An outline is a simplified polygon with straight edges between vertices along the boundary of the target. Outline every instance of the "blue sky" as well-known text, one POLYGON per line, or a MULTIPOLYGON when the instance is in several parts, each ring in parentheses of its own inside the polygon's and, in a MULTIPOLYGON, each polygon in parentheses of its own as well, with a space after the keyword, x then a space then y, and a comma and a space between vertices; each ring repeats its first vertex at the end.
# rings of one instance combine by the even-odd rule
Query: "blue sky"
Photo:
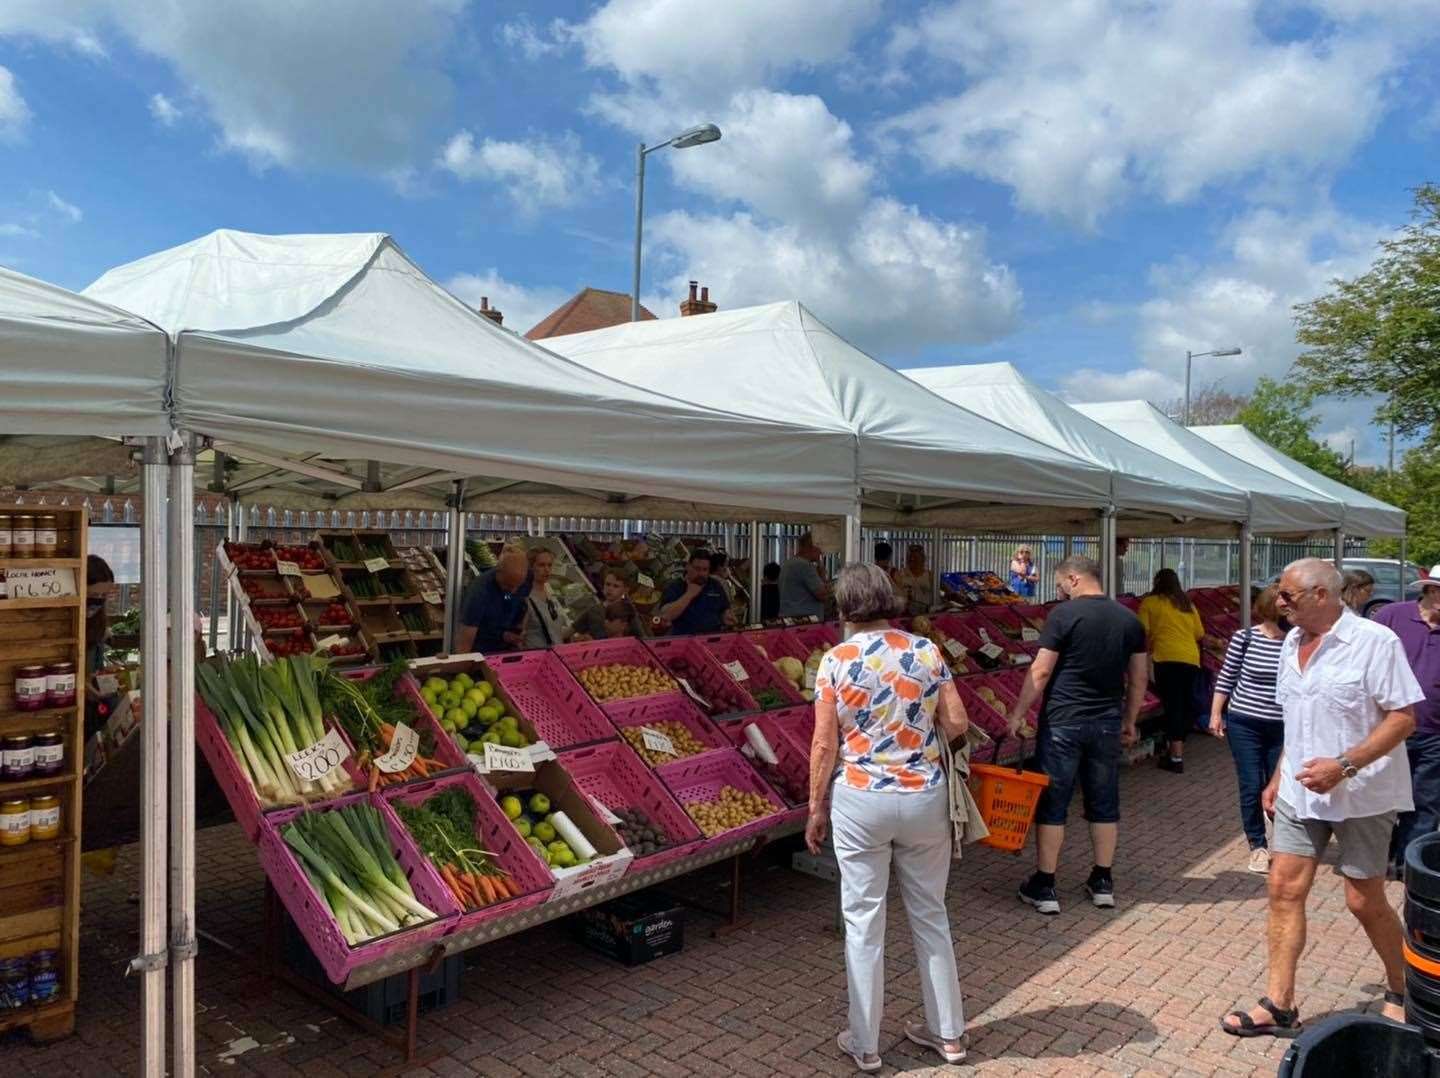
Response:
MULTIPOLYGON (((1296 353, 1289 308, 1369 263, 1376 241, 1404 222, 1414 184, 1440 178, 1440 0, 1331 0, 1174 2, 969 0, 959 3, 612 0, 606 3, 503 5, 464 0, 262 0, 226 5, 194 0, 2 0, 0 25, 0 263, 78 289, 112 266, 220 227, 268 232, 387 231, 436 278, 472 302, 487 294, 520 332, 582 285, 629 289, 634 142, 659 140, 703 119, 723 127, 721 143, 649 158, 645 302, 672 315, 688 278, 699 278, 724 308, 797 297, 851 339, 894 366, 1010 359, 1042 384, 1082 400, 1177 395, 1185 350, 1241 345, 1240 359, 1203 361, 1196 378, 1244 391, 1259 373, 1283 374, 1296 353)), ((1326 405, 1323 433, 1375 460, 1381 440, 1354 406, 1326 405)))

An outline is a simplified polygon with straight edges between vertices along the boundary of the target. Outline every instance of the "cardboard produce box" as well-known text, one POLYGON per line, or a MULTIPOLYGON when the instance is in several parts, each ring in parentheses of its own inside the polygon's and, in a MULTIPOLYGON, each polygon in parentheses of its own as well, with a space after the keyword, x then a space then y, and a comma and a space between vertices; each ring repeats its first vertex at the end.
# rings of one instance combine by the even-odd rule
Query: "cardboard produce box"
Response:
POLYGON ((580 912, 571 920, 576 938, 590 948, 631 967, 649 962, 661 956, 681 952, 684 946, 685 910, 681 904, 661 893, 646 891, 627 895, 580 912))

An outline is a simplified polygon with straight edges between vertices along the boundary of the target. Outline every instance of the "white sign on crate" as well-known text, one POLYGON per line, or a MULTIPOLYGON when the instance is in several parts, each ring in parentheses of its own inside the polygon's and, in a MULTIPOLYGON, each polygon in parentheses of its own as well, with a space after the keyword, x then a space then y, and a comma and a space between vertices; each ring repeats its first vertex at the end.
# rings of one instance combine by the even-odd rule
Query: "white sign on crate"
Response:
POLYGON ((76 589, 74 571, 68 568, 12 568, 5 571, 3 596, 12 599, 49 599, 76 595, 76 589))
POLYGON ((1040 640, 1040 632, 1035 628, 1027 626, 1021 629, 1021 634, 1022 640, 1028 642, 1034 642, 1040 640))
POLYGON ((320 640, 316 641, 316 650, 325 650, 345 642, 346 637, 340 634, 332 634, 320 640))
POLYGON ((317 782, 340 765, 349 756, 349 750, 337 729, 331 729, 317 742, 294 753, 287 754, 286 759, 291 769, 302 781, 317 782))
POLYGON ((637 582, 645 588, 653 590, 655 585, 653 578, 646 574, 642 573, 637 573, 637 582))
POLYGON ((396 724, 389 749, 385 753, 374 760, 375 766, 381 771, 388 774, 402 772, 411 766, 418 752, 420 744, 419 734, 405 723, 401 722, 396 724))
POLYGON ((1004 649, 993 642, 987 642, 984 646, 979 649, 981 654, 993 660, 999 659, 1004 653, 1004 649))
POLYGON ((489 771, 534 772, 534 764, 528 748, 513 748, 486 742, 484 746, 484 770, 489 771))
POLYGON ((749 675, 744 666, 737 660, 732 660, 724 663, 726 670, 735 681, 740 682, 749 680, 749 675))
POLYGON ((602 820, 608 824, 613 825, 620 823, 620 818, 608 807, 596 797, 594 795, 590 795, 589 799, 597 814, 602 820))
POLYGON ((945 649, 952 657, 957 658, 964 657, 967 653, 966 647, 957 638, 950 637, 945 640, 944 645, 945 649))
POLYGON ((668 736, 647 726, 641 726, 642 741, 645 747, 651 751, 672 755, 677 755, 673 742, 668 736))
POLYGON ((442 605, 442 599, 440 593, 434 590, 426 589, 421 592, 421 597, 424 602, 431 605, 442 605))
POLYGON ((367 558, 363 563, 364 567, 371 573, 378 573, 389 568, 389 562, 385 557, 367 558))
POLYGON ((702 697, 690 684, 684 677, 677 677, 676 680, 686 694, 706 711, 709 709, 709 702, 702 697))
POLYGON ((301 577, 303 574, 297 562, 277 559, 276 564, 278 574, 282 576, 288 576, 301 577))

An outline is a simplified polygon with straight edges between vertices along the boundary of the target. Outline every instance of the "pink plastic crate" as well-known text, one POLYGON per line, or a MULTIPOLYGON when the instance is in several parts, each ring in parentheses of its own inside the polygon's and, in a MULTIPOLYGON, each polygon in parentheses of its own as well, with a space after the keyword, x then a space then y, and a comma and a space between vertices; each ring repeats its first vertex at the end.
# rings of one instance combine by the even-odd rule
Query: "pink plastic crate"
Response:
POLYGON ((817 648, 828 650, 841 642, 840 627, 835 623, 822 623, 811 625, 801 625, 788 630, 807 650, 806 655, 807 659, 809 652, 817 648))
POLYGON ((814 704, 807 703, 767 713, 767 717, 773 721, 783 737, 789 740, 807 759, 811 750, 815 724, 814 704))
POLYGON ((791 657, 799 659, 803 663, 808 657, 812 648, 807 647, 794 630, 776 628, 745 632, 741 634, 747 641, 761 649, 772 661, 782 657, 791 657))
POLYGON ((1027 604, 1015 606, 1011 608, 1018 617, 1028 626, 1037 630, 1042 630, 1049 613, 1048 607, 1041 605, 1031 605, 1027 604))
POLYGON ((757 726, 773 750, 778 762, 775 766, 767 765, 756 756, 750 758, 741 750, 741 755, 766 782, 792 808, 805 808, 808 812, 809 758, 808 750, 803 752, 781 730, 769 712, 743 718, 729 725, 723 730, 737 751, 749 746, 746 727, 757 726))
MULTIPOLYGON (((255 842, 260 831, 262 818, 266 813, 286 810, 295 806, 264 807, 261 803, 243 768, 235 758, 232 748, 222 732, 218 718, 211 713, 198 693, 195 702, 195 732, 196 742, 210 767, 242 831, 250 841, 255 842)), ((342 729, 340 735, 353 754, 342 766, 357 789, 364 789, 365 782, 356 768, 352 746, 342 729)))
POLYGON ((1005 715, 974 692, 969 683, 972 679, 956 682, 957 691, 971 721, 982 729, 994 740, 1002 739, 1008 736, 1008 728, 1005 715))
POLYGON ((687 682, 710 706, 709 714, 717 719, 757 710, 759 706, 745 688, 745 683, 736 681, 730 674, 702 644, 699 637, 680 636, 655 639, 647 642, 647 646, 671 674, 687 682))
POLYGON ((674 845, 650 856, 636 859, 632 867, 656 868, 694 853, 703 838, 697 827, 657 778, 624 743, 610 742, 568 750, 560 755, 560 761, 581 791, 613 812, 621 809, 640 810, 673 841, 674 845))
MULTIPOLYGON (((1022 668, 1017 668, 1012 670, 1001 672, 991 676, 1008 695, 1010 699, 1018 703, 1023 684, 1028 672, 1022 668)), ((1038 694, 1028 713, 1031 725, 1037 724, 1043 698, 1038 694)))
MULTIPOLYGON (((568 670, 575 675, 592 666, 612 664, 624 664, 645 667, 664 674, 664 668, 641 640, 631 637, 563 644, 550 649, 550 653, 558 657, 568 670)), ((623 701, 596 701, 609 715, 609 706, 623 701)), ((675 693, 680 691, 677 685, 675 693)))
MULTIPOLYGON (((978 610, 967 614, 956 616, 954 623, 970 635, 975 641, 976 651, 985 643, 985 636, 980 635, 983 629, 990 642, 1001 648, 1007 656, 1023 653, 1020 641, 1009 636, 984 614, 978 610)), ((1003 656, 999 661, 1008 665, 1010 660, 1003 656)), ((964 643, 963 633, 954 633, 961 636, 964 643)), ((1017 637, 1020 631, 1016 628, 1017 637)))
MULTIPOLYGON (((989 620, 992 625, 1012 641, 1019 641, 1025 623, 1011 606, 981 606, 978 611, 981 616, 989 620)), ((992 639, 997 635, 992 628, 991 635, 992 639)))
POLYGON ((618 702, 607 713, 614 726, 618 729, 656 724, 660 722, 679 722, 702 744, 712 749, 727 747, 729 743, 712 722, 701 713, 696 706, 683 696, 669 695, 640 698, 618 702))
POLYGON ((722 833, 709 841, 730 843, 753 837, 777 827, 794 814, 788 810, 779 796, 735 750, 727 748, 666 765, 656 773, 683 808, 690 801, 714 799, 725 785, 760 795, 775 807, 775 813, 722 833))
POLYGON ((377 805, 391 840, 392 849, 411 884, 417 900, 438 914, 435 919, 350 947, 325 902, 315 890, 297 858, 281 836, 281 828, 303 810, 296 809, 273 813, 264 820, 259 839, 260 862, 281 900, 331 981, 342 985, 353 970, 375 963, 399 951, 417 949, 442 937, 457 921, 458 907, 443 882, 380 797, 360 792, 311 810, 322 812, 358 803, 377 805))
POLYGON ((463 773, 387 789, 382 795, 388 804, 420 805, 431 797, 451 788, 460 787, 470 794, 477 806, 475 838, 478 848, 485 851, 493 862, 514 880, 524 892, 521 896, 475 910, 460 910, 453 932, 463 932, 481 922, 521 911, 543 903, 553 886, 553 878, 548 868, 514 828, 500 809, 494 797, 473 773, 463 773))
POLYGON ((556 751, 614 737, 615 731, 602 710, 589 696, 553 652, 539 650, 486 657, 486 664, 498 684, 509 697, 522 717, 528 720, 550 747, 556 751))
MULTIPOLYGON (((409 702, 414 713, 411 725, 419 734, 428 734, 434 739, 435 751, 432 758, 437 759, 448 770, 469 768, 468 762, 453 740, 435 719, 412 674, 408 673, 397 682, 395 692, 396 696, 409 702)), ((343 677, 363 681, 374 677, 379 671, 378 666, 344 672, 343 677)))
POLYGON ((752 700, 755 689, 773 689, 780 694, 786 705, 805 703, 803 696, 775 667, 772 660, 768 659, 738 634, 718 634, 697 638, 701 645, 722 665, 729 662, 739 662, 749 675, 748 680, 740 683, 752 700))

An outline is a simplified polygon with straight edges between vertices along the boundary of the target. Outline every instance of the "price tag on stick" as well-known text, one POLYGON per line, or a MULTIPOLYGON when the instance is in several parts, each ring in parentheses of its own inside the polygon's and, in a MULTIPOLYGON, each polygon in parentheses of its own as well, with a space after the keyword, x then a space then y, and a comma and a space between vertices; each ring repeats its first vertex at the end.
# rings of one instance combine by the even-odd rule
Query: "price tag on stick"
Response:
POLYGON ((276 559, 277 573, 282 576, 289 576, 300 577, 303 575, 299 566, 296 562, 276 559))
POLYGON ((1004 653, 1004 649, 993 642, 988 642, 980 649, 980 653, 993 660, 998 660, 1004 653))
POLYGON ((944 643, 945 649, 953 658, 961 658, 967 654, 967 649, 959 640, 953 637, 948 637, 944 643))
POLYGON ((749 675, 744 666, 737 659, 723 663, 733 680, 740 682, 749 680, 749 675))
POLYGON ((534 765, 528 748, 513 748, 486 742, 484 746, 484 766, 486 771, 534 772, 534 765))
POLYGON ((646 726, 641 726, 641 732, 643 745, 651 751, 674 756, 678 755, 671 739, 663 733, 646 726))
POLYGON ((390 746, 386 753, 374 759, 375 766, 382 772, 390 774, 404 771, 411 766, 418 752, 420 743, 419 733, 402 722, 396 724, 390 746))
POLYGON ((349 750, 337 729, 330 729, 321 740, 301 750, 286 755, 286 760, 294 774, 303 781, 317 782, 337 767, 349 756, 349 750))
POLYGON ((1030 642, 1034 642, 1040 640, 1040 635, 1039 631, 1032 627, 1027 626, 1021 629, 1021 637, 1023 641, 1030 642))

